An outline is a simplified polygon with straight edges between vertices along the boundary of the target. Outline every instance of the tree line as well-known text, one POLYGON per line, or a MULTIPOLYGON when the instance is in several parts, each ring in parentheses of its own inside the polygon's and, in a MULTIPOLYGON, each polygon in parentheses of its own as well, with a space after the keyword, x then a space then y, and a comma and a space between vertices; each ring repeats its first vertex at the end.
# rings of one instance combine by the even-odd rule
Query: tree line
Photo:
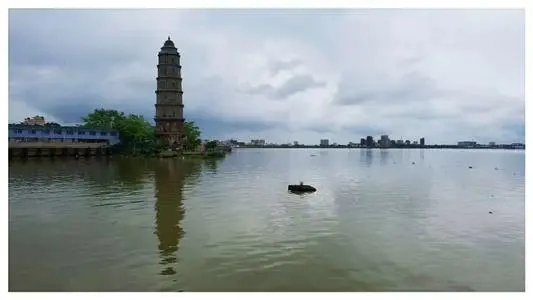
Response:
MULTIPOLYGON (((115 130, 119 133, 120 142, 117 146, 119 152, 126 154, 137 154, 150 155, 165 150, 164 146, 157 143, 155 127, 150 124, 142 115, 131 114, 127 115, 116 110, 102 109, 97 109, 82 118, 83 126, 96 129, 115 130)), ((184 129, 185 139, 184 150, 194 151, 201 142, 201 131, 194 121, 188 121, 184 123, 184 129)))
MULTIPOLYGON (((107 109, 96 109, 82 118, 83 123, 81 126, 93 129, 110 130, 118 130, 120 143, 114 147, 119 153, 131 155, 151 155, 166 150, 164 145, 160 145, 157 143, 155 127, 148 122, 142 115, 131 114, 127 115, 123 112, 107 109)), ((184 123, 185 142, 184 147, 184 151, 194 151, 201 143, 201 131, 194 121, 188 121, 184 123)), ((48 122, 43 125, 32 125, 45 128, 54 128, 61 127, 61 124, 54 122, 48 122)), ((27 125, 23 122, 15 123, 8 125, 27 125)), ((208 142, 209 146, 213 142, 208 142)))

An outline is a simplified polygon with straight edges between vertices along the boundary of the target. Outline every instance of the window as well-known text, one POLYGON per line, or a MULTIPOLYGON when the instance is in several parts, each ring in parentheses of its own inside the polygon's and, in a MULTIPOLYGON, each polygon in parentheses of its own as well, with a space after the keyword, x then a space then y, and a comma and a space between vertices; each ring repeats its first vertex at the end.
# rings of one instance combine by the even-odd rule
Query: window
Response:
POLYGON ((96 131, 90 131, 89 134, 93 136, 96 135, 96 131))
POLYGON ((81 135, 85 135, 85 132, 83 131, 79 131, 78 134, 81 135))
POLYGON ((67 130, 66 133, 68 135, 73 135, 74 133, 74 131, 72 130, 67 130))
POLYGON ((31 134, 36 134, 36 130, 31 130, 31 134))
POLYGON ((42 131, 44 132, 42 133, 46 134, 50 134, 50 130, 47 129, 42 131))
POLYGON ((21 129, 17 129, 16 132, 16 133, 21 134, 22 134, 22 130, 21 129))
POLYGON ((62 130, 54 130, 54 134, 62 134, 62 130))
POLYGON ((117 132, 111 132, 110 135, 113 136, 117 136, 117 132))
POLYGON ((99 134, 102 136, 107 136, 107 132, 103 131, 99 134))

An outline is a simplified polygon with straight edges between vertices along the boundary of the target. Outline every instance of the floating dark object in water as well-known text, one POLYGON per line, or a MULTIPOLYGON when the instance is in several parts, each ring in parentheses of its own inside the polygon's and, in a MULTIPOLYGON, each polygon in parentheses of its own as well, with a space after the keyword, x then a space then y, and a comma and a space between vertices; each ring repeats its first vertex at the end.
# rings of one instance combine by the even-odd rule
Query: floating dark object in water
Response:
POLYGON ((491 193, 490 197, 494 197, 493 193, 492 195, 491 193))
POLYGON ((412 165, 415 165, 415 162, 412 162, 412 165))
POLYGON ((315 192, 316 190, 317 189, 309 185, 304 185, 303 182, 299 182, 301 183, 297 185, 288 185, 288 190, 292 192, 300 193, 311 192, 315 192))
POLYGON ((493 212, 491 211, 489 211, 489 214, 493 214, 493 212))
POLYGON ((495 169, 496 170, 498 170, 497 166, 495 169))
POLYGON ((467 168, 471 169, 474 167, 470 166, 467 168))
POLYGON ((314 154, 309 155, 312 157, 313 157, 317 156, 314 154))

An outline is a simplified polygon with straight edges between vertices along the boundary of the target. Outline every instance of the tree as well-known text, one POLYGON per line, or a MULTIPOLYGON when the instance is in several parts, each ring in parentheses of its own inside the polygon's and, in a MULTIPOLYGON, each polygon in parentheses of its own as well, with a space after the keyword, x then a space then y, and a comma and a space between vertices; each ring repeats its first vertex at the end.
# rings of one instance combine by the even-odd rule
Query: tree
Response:
POLYGON ((116 130, 119 132, 120 143, 118 147, 122 152, 135 154, 140 153, 148 154, 156 151, 155 136, 155 132, 154 128, 143 116, 131 114, 127 116, 122 112, 119 112, 115 110, 97 109, 83 118, 84 123, 84 127, 99 129, 116 130))
POLYGON ((218 141, 214 140, 212 141, 210 141, 205 144, 205 149, 208 150, 215 150, 218 146, 218 141))
POLYGON ((123 147, 129 152, 136 154, 139 152, 147 154, 155 151, 155 131, 149 122, 145 120, 143 116, 130 114, 131 115, 119 120, 116 125, 115 129, 119 131, 120 142, 123 147))
POLYGON ((115 110, 96 109, 91 113, 86 116, 87 117, 82 118, 83 122, 85 123, 84 126, 97 129, 118 129, 117 127, 126 117, 123 112, 119 112, 115 110))
MULTIPOLYGON (((158 145, 155 134, 155 129, 143 116, 131 114, 126 116, 124 113, 114 110, 96 109, 81 120, 84 122, 83 126, 96 129, 115 130, 119 132, 120 143, 118 147, 122 152, 136 154, 140 153, 145 154, 151 154, 159 151, 162 145, 158 145)), ((185 145, 185 149, 195 149, 201 142, 200 136, 201 132, 198 126, 192 121, 188 121, 184 123, 185 145)))
POLYGON ((199 128, 194 122, 195 121, 187 121, 184 123, 185 143, 185 148, 189 150, 194 150, 201 143, 201 139, 200 138, 201 132, 199 128))
POLYGON ((55 128, 60 127, 62 126, 58 123, 54 122, 48 122, 44 124, 44 127, 51 128, 55 128))

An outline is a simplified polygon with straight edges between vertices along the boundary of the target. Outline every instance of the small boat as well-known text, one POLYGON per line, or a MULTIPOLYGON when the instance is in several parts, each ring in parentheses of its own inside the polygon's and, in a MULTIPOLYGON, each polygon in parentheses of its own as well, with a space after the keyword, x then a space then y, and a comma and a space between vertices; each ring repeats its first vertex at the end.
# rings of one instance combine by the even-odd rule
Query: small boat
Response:
POLYGON ((304 185, 303 182, 299 182, 301 183, 297 185, 288 185, 288 190, 292 192, 302 193, 309 192, 315 192, 316 190, 317 189, 309 185, 304 185))

